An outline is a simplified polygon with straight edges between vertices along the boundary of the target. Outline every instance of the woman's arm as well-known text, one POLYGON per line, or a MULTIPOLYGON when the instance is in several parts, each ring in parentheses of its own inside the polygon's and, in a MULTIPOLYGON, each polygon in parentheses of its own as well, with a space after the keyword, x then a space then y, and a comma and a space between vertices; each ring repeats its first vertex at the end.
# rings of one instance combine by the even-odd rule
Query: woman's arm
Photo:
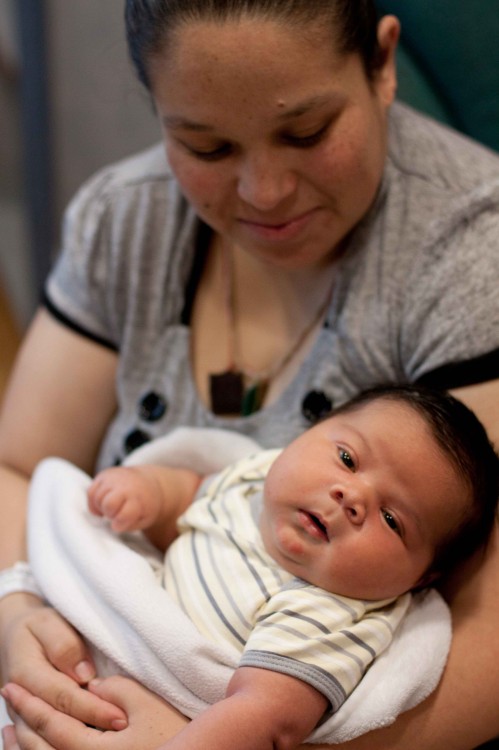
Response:
MULTIPOLYGON (((32 471, 39 460, 51 454, 64 457, 87 470, 92 469, 99 444, 115 408, 115 388, 116 354, 58 324, 46 311, 41 311, 35 318, 17 359, 0 416, 0 567, 4 568, 26 558, 25 532, 27 487, 32 471)), ((13 680, 42 696, 51 704, 73 712, 85 721, 101 726, 110 726, 113 719, 123 719, 123 713, 78 688, 78 683, 84 683, 94 675, 94 668, 81 639, 56 613, 31 595, 16 593, 4 597, 0 602, 0 654, 3 681, 13 680)))
POLYGON ((33 469, 40 460, 48 455, 61 456, 92 473, 99 446, 116 407, 115 379, 117 364, 116 353, 72 331, 58 322, 46 310, 41 310, 34 319, 17 358, 0 415, 0 464, 26 477, 30 477, 33 469))

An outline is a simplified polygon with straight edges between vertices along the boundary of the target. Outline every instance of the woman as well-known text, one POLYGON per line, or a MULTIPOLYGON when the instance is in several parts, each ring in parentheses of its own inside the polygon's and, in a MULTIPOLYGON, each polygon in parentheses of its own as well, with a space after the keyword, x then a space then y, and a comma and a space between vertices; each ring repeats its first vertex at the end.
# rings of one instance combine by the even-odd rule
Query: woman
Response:
MULTIPOLYGON (((143 441, 182 424, 221 426, 251 435, 264 446, 283 445, 335 403, 378 381, 416 381, 452 389, 483 420, 493 440, 499 441, 499 308, 495 251, 499 226, 499 161, 489 153, 394 103, 396 84, 394 57, 400 27, 393 16, 376 21, 371 1, 334 0, 320 4, 306 0, 240 1, 128 0, 126 21, 130 48, 139 76, 151 93, 163 131, 168 163, 158 148, 103 172, 83 188, 67 214, 62 257, 47 284, 47 304, 35 319, 19 358, 1 417, 3 567, 24 559, 23 530, 26 484, 35 464, 47 454, 60 454, 89 471, 114 462, 143 441)), ((54 612, 42 606, 23 578, 7 572, 11 593, 0 601, 0 638, 4 679, 16 683, 7 694, 17 712, 17 737, 20 748, 91 748, 97 740, 106 748, 156 748, 185 721, 157 698, 129 680, 114 678, 81 690, 94 672, 82 642, 54 612), (103 728, 126 729, 98 736, 81 722, 103 728)), ((497 546, 446 588, 456 623, 453 648, 441 686, 431 698, 387 729, 350 742, 350 748, 470 748, 499 733, 494 675, 488 667, 497 651, 497 546)), ((5 747, 15 748, 12 732, 5 747)))

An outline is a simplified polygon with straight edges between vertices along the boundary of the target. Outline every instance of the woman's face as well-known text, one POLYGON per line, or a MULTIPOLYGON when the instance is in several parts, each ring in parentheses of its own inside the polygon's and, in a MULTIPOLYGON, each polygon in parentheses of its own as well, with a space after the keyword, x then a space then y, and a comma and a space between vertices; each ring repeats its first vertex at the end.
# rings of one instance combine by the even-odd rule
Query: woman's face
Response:
POLYGON ((227 23, 193 22, 177 30, 164 54, 153 57, 150 66, 153 94, 163 128, 168 157, 183 192, 200 217, 228 242, 270 263, 290 269, 321 264, 329 259, 339 244, 370 208, 380 183, 385 160, 387 111, 396 92, 393 56, 398 35, 398 22, 392 17, 384 17, 378 32, 386 60, 373 81, 368 80, 359 55, 341 56, 334 51, 329 30, 319 23, 300 29, 270 20, 245 18, 227 23))

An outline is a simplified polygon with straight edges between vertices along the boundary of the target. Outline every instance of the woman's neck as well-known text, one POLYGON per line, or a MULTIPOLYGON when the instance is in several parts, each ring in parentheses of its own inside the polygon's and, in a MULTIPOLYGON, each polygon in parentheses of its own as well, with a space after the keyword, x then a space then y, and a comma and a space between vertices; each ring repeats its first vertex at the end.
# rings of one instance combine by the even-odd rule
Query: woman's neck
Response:
POLYGON ((216 239, 210 249, 206 266, 196 296, 193 313, 193 363, 198 390, 204 402, 209 406, 209 398, 206 385, 211 375, 233 369, 264 374, 279 369, 270 378, 265 404, 274 400, 292 379, 310 350, 322 323, 331 294, 334 272, 333 264, 296 269, 289 269, 271 265, 235 247, 226 248, 216 239))
MULTIPOLYGON (((309 266, 291 269, 271 264, 236 247, 229 250, 233 276, 232 280, 235 305, 237 316, 243 321, 247 318, 264 315, 271 319, 281 316, 291 331, 296 331, 300 324, 309 320, 323 303, 331 288, 334 274, 334 262, 326 262, 316 266, 309 266)), ((219 264, 223 263, 222 251, 218 251, 219 264)))

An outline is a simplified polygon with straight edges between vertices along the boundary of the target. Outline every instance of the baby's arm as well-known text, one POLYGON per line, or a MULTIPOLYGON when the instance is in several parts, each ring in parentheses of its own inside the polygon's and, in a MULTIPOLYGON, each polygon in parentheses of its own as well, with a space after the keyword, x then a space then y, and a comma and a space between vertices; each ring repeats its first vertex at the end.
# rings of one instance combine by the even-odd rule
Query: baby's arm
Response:
POLYGON ((134 530, 143 530, 146 536, 161 550, 165 550, 177 535, 175 522, 191 503, 202 479, 195 473, 186 469, 148 465, 130 467, 115 467, 104 470, 97 475, 88 490, 88 506, 91 513, 111 519, 111 529, 117 533, 134 530))
POLYGON ((249 667, 242 667, 237 669, 229 685, 225 699, 216 703, 202 713, 173 738, 157 750, 256 750, 294 750, 314 729, 328 707, 328 700, 312 686, 294 677, 264 669, 249 667))

